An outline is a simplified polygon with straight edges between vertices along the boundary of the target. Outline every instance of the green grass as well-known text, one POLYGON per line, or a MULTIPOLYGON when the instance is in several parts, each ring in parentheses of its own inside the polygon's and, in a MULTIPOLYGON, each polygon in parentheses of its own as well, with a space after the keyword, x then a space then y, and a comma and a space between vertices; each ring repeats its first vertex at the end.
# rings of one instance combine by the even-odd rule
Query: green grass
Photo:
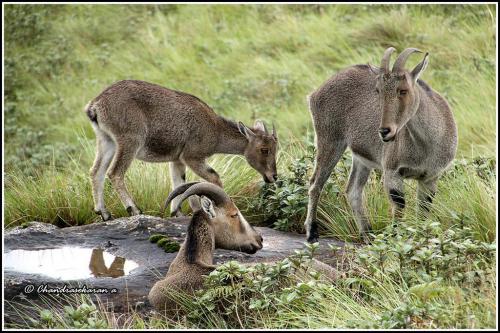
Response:
MULTIPOLYGON (((94 213, 88 172, 95 154, 95 136, 82 110, 86 103, 111 83, 123 79, 145 80, 196 95, 209 104, 218 114, 250 124, 257 118, 276 124, 280 141, 278 172, 284 177, 291 177, 289 165, 305 155, 313 132, 305 97, 341 68, 360 63, 378 64, 385 47, 394 46, 400 51, 410 46, 430 52, 430 64, 421 78, 446 97, 452 108, 459 129, 459 144, 456 164, 441 180, 430 218, 447 226, 463 223, 470 227, 475 239, 492 243, 496 238, 496 167, 484 175, 473 159, 486 158, 496 163, 496 7, 492 5, 73 5, 5 5, 5 175, 4 227, 8 228, 29 221, 45 221, 62 226, 87 224, 100 220, 94 213)), ((399 287, 386 280, 380 280, 380 303, 360 304, 348 294, 333 294, 315 308, 291 309, 278 317, 262 318, 262 327, 280 327, 288 321, 299 327, 344 327, 349 320, 363 320, 402 304, 399 287)), ((321 198, 319 217, 325 235, 349 241, 359 241, 358 231, 344 194, 350 164, 347 157, 335 170, 321 198)), ((218 155, 210 158, 210 164, 221 176, 225 188, 252 223, 262 222, 262 212, 251 209, 262 185, 261 177, 240 156, 218 155)), ((158 215, 170 190, 168 165, 135 161, 127 174, 127 187, 145 214, 158 215)), ((368 212, 375 231, 384 231, 390 224, 389 205, 379 177, 374 173, 364 191, 368 212)), ((494 321, 483 313, 494 306, 495 291, 490 290, 467 309, 476 315, 475 322, 467 322, 466 327, 490 327, 494 321)), ((182 322, 167 322, 161 318, 145 319, 133 314, 129 319, 129 327, 184 327, 182 322)), ((106 205, 115 217, 128 215, 108 181, 105 190, 106 205)), ((407 182, 408 199, 405 221, 416 220, 416 183, 407 182)), ((409 67, 421 59, 416 55, 407 62, 409 67)), ((298 224, 304 216, 290 216, 298 224)), ((188 170, 188 180, 197 178, 188 170)))

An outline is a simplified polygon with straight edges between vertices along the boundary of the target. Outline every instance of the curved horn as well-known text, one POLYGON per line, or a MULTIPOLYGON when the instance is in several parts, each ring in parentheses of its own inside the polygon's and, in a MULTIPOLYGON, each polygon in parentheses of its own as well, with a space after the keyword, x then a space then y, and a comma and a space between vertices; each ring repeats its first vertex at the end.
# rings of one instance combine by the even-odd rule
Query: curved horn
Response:
POLYGON ((395 61, 392 70, 395 73, 403 71, 404 67, 405 64, 408 58, 412 53, 417 52, 421 53, 423 52, 415 48, 408 48, 401 52, 401 53, 395 61))
POLYGON ((211 183, 206 182, 202 182, 191 186, 182 194, 178 203, 172 210, 171 215, 175 214, 180 208, 180 206, 184 200, 193 195, 203 195, 214 201, 215 205, 218 206, 223 203, 231 201, 230 197, 225 193, 223 189, 216 185, 211 183))
POLYGON ((389 47, 385 51, 381 61, 381 68, 383 72, 384 73, 388 73, 389 71, 390 58, 393 52, 397 50, 393 47, 389 47))
POLYGON ((167 208, 169 204, 174 198, 183 193, 188 189, 194 185, 201 183, 199 182, 189 182, 191 183, 186 183, 179 186, 172 191, 168 196, 165 202, 161 213, 163 217, 166 208, 167 208))

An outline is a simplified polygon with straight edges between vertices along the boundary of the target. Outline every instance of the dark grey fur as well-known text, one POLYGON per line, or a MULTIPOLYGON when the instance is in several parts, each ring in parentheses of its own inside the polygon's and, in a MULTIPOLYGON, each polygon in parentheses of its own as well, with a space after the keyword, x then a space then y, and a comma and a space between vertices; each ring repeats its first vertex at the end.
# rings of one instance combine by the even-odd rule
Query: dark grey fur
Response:
POLYGON ((365 236, 371 229, 362 201, 363 190, 372 169, 382 170, 385 191, 402 194, 397 197, 393 196, 392 204, 394 217, 401 217, 403 204, 399 198, 404 197, 403 178, 413 178, 418 180, 418 197, 420 201, 428 201, 427 196, 436 191, 436 183, 441 174, 454 158, 457 146, 457 130, 451 110, 445 99, 418 78, 428 64, 428 53, 424 58, 411 72, 404 69, 404 65, 409 55, 420 51, 410 48, 403 51, 396 61, 391 71, 389 67, 390 56, 395 48, 390 48, 385 51, 380 68, 369 65, 355 65, 339 72, 328 80, 308 97, 310 110, 316 133, 316 144, 317 152, 314 171, 310 182, 308 212, 306 220, 307 237, 309 242, 317 241, 316 215, 319 198, 323 187, 331 172, 346 149, 350 148, 353 154, 353 163, 347 189, 347 195, 361 233, 365 236))

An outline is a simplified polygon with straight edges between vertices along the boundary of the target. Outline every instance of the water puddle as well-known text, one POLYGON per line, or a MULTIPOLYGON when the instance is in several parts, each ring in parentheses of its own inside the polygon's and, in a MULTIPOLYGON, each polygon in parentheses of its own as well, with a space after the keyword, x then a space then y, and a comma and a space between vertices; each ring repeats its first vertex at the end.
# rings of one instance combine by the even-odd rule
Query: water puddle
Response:
POLYGON ((84 279, 94 277, 118 277, 127 275, 134 269, 138 267, 138 264, 130 260, 107 253, 103 249, 99 249, 72 247, 63 247, 61 248, 30 251, 32 250, 14 250, 4 254, 5 270, 10 270, 24 273, 39 274, 61 280, 73 280, 84 279))

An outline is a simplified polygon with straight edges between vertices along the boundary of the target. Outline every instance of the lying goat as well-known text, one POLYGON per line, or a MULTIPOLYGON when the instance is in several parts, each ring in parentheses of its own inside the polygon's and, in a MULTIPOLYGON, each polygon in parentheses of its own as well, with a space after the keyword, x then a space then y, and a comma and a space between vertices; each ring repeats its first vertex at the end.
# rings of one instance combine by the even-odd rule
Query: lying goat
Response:
POLYGON ((150 302, 157 310, 172 310, 176 308, 176 302, 171 296, 171 291, 178 291, 191 292, 203 286, 203 275, 207 275, 217 267, 213 263, 213 253, 215 248, 234 250, 252 254, 262 249, 262 237, 245 219, 228 195, 219 187, 210 183, 191 182, 178 187, 167 197, 167 203, 180 195, 179 200, 172 210, 172 216, 179 210, 182 202, 192 195, 201 195, 201 209, 194 213, 189 224, 186 238, 180 249, 178 254, 170 266, 165 278, 154 285, 148 296, 150 302))

